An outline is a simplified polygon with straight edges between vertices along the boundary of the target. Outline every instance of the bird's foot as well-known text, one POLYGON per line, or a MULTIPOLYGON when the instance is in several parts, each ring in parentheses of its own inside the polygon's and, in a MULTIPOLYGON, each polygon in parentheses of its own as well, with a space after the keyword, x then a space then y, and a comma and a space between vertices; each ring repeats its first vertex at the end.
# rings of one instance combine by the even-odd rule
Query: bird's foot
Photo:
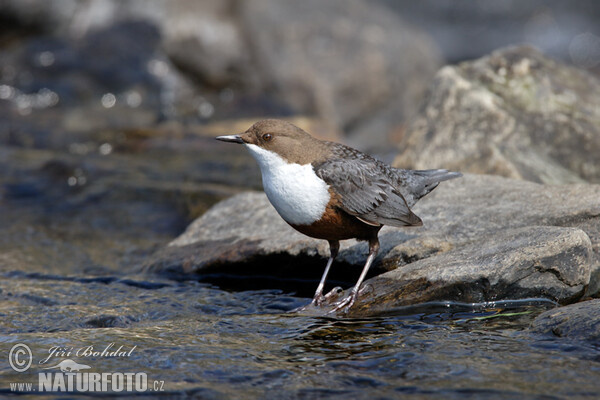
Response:
POLYGON ((342 288, 338 286, 332 289, 331 291, 324 295, 321 293, 316 293, 311 302, 305 305, 292 310, 290 312, 297 312, 308 311, 320 308, 334 302, 343 292, 342 288))
POLYGON ((349 310, 355 303, 357 298, 361 295, 371 292, 373 288, 369 285, 363 285, 356 293, 353 289, 349 295, 336 302, 332 304, 333 308, 327 314, 336 313, 342 311, 343 314, 347 314, 349 310))
POLYGON ((312 300, 310 304, 310 305, 314 306, 319 307, 326 303, 330 303, 335 298, 339 297, 339 294, 343 292, 343 290, 340 286, 333 288, 330 292, 325 295, 321 293, 316 294, 314 298, 312 300))
POLYGON ((324 295, 320 294, 315 296, 310 303, 306 305, 293 310, 291 312, 300 312, 304 311, 313 312, 318 312, 317 309, 324 308, 323 312, 327 314, 335 314, 341 311, 343 314, 347 314, 349 310, 355 303, 358 297, 372 291, 372 287, 369 285, 362 285, 357 294, 353 289, 348 296, 340 298, 340 295, 344 293, 344 290, 340 287, 334 287, 331 291, 324 295))
POLYGON ((329 292, 324 296, 322 297, 323 301, 324 302, 320 304, 329 303, 330 303, 334 301, 339 297, 342 292, 343 294, 343 288, 339 286, 338 286, 336 287, 335 287, 329 292))
POLYGON ((329 311, 328 310, 328 314, 338 313, 338 312, 342 311, 342 313, 347 314, 351 306, 354 304, 355 300, 355 296, 352 294, 348 296, 333 304, 334 307, 329 311))

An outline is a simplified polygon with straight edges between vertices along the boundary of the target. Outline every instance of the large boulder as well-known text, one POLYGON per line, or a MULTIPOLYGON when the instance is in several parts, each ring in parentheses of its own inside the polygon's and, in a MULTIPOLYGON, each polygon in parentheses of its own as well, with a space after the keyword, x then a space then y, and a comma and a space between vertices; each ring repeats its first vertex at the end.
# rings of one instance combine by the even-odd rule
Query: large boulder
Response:
POLYGON ((592 245, 586 233, 577 228, 533 226, 520 228, 507 228, 492 236, 487 236, 451 251, 420 260, 371 279, 369 283, 372 289, 352 311, 356 314, 388 313, 392 307, 442 300, 458 300, 471 303, 508 299, 522 299, 532 297, 541 297, 567 303, 580 299, 589 283, 592 269, 592 245))
POLYGON ((475 173, 493 174, 545 183, 600 182, 600 82, 598 78, 584 71, 553 61, 530 47, 513 47, 497 51, 480 59, 442 68, 438 73, 431 88, 431 93, 423 109, 400 144, 401 154, 395 159, 395 166, 415 169, 441 167, 475 173))
MULTIPOLYGON (((467 175, 461 179, 446 182, 415 206, 415 212, 423 218, 425 226, 416 228, 383 228, 380 234, 382 249, 374 267, 376 273, 388 271, 366 282, 368 290, 352 310, 354 315, 368 315, 387 311, 394 307, 434 300, 452 300, 472 302, 533 297, 545 297, 565 304, 598 292, 600 266, 600 185, 544 185, 492 176, 467 175)), ((270 266, 273 275, 284 265, 291 263, 285 274, 294 274, 293 268, 304 269, 312 267, 322 271, 328 251, 326 242, 305 237, 286 225, 276 213, 262 193, 247 192, 219 203, 188 227, 187 231, 168 246, 155 254, 146 264, 151 270, 200 275, 230 268, 249 275, 259 265, 270 266)), ((343 242, 338 262, 332 270, 353 266, 354 270, 346 271, 348 284, 355 279, 366 258, 366 245, 352 240, 343 242)))

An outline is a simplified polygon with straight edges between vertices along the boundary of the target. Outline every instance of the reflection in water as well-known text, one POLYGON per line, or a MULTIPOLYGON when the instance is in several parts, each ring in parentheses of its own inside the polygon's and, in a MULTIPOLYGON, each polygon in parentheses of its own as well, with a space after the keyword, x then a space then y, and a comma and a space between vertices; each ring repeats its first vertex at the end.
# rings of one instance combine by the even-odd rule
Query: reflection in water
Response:
POLYGON ((19 114, 24 116, 31 114, 32 110, 40 110, 55 106, 60 102, 60 96, 55 92, 48 88, 42 88, 33 93, 25 93, 14 87, 3 83, 0 87, 0 100, 6 100, 16 109, 19 114))

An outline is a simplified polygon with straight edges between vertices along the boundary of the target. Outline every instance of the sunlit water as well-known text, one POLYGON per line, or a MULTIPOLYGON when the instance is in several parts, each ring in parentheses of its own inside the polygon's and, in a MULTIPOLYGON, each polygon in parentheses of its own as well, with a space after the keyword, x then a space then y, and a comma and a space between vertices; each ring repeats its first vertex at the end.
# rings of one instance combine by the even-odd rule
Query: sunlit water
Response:
POLYGON ((589 343, 532 334, 526 330, 531 320, 550 304, 542 302, 474 306, 442 303, 395 311, 394 315, 364 320, 349 320, 301 316, 287 312, 309 301, 276 290, 228 292, 206 284, 152 280, 142 276, 64 279, 60 276, 5 274, 0 284, 4 307, 1 311, 0 342, 4 356, 15 343, 28 343, 35 358, 29 372, 16 373, 5 363, 0 364, 0 386, 7 394, 10 382, 30 380, 37 383, 37 375, 45 365, 55 365, 65 357, 54 357, 42 366, 40 361, 48 356, 50 348, 77 349, 88 346, 101 350, 111 343, 126 349, 136 348, 128 357, 87 357, 74 359, 92 366, 94 372, 145 372, 151 382, 161 381, 166 395, 195 395, 208 398, 395 398, 404 395, 416 398, 542 398, 595 397, 600 389, 600 349, 589 343))

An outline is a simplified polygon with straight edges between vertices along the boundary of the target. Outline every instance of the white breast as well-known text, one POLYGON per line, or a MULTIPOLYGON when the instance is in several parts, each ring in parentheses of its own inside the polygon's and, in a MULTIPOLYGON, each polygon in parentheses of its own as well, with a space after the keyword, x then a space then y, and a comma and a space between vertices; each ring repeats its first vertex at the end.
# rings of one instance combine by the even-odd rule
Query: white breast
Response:
POLYGON ((313 223, 322 217, 329 199, 328 185, 316 175, 310 163, 306 165, 292 164, 287 162, 277 154, 252 144, 245 144, 260 166, 264 190, 270 201, 278 212, 288 223, 302 225, 313 223))

